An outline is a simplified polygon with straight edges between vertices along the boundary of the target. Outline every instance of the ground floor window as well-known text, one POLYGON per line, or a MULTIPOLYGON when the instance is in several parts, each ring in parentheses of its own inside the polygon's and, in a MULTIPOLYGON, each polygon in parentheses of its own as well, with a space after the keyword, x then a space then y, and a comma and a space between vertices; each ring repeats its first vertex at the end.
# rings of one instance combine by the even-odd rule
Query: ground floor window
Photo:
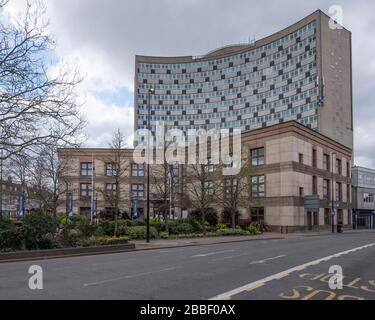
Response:
POLYGON ((343 211, 342 209, 338 209, 337 212, 337 223, 339 224, 343 224, 344 220, 343 222, 343 211))
POLYGON ((319 212, 314 212, 313 215, 313 225, 315 226, 319 226, 319 212))
POLYGON ((80 207, 80 215, 83 216, 90 216, 91 214, 91 207, 80 207))
POLYGON ((251 218, 252 222, 256 222, 262 224, 263 226, 265 219, 265 215, 264 208, 252 208, 251 211, 251 218))
POLYGON ((324 224, 327 225, 331 225, 331 210, 327 208, 325 208, 324 211, 324 224))

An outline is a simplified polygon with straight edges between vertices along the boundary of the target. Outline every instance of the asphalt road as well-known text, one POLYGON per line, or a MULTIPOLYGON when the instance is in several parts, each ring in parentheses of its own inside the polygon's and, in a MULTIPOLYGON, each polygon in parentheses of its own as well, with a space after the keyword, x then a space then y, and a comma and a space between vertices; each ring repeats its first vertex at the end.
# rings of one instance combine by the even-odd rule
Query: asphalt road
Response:
POLYGON ((329 300, 356 299, 375 299, 375 232, 311 236, 297 236, 282 240, 264 240, 134 252, 96 256, 0 264, 0 299, 157 299, 181 299, 186 300, 213 299, 270 299, 303 300, 325 299, 329 300), (30 265, 40 265, 43 271, 43 290, 31 290, 28 285, 31 276, 28 272, 30 265), (329 268, 334 265, 341 266, 343 273, 343 289, 329 289, 329 280, 333 274, 329 274, 329 268))

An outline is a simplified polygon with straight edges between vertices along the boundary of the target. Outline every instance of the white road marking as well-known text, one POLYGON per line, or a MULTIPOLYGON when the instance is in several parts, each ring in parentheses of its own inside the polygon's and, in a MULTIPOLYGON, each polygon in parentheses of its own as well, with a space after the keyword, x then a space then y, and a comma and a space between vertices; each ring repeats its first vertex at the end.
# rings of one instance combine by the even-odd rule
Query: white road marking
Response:
POLYGON ((203 254, 198 254, 190 257, 190 258, 203 257, 211 256, 213 255, 225 253, 233 252, 236 250, 225 250, 223 251, 211 252, 203 254))
POLYGON ((254 261, 249 264, 263 264, 267 262, 268 261, 269 261, 281 258, 288 256, 284 254, 285 255, 280 255, 275 257, 269 258, 262 260, 254 261))
POLYGON ((83 286, 85 287, 98 285, 110 282, 112 282, 124 279, 130 279, 134 278, 163 272, 170 271, 182 268, 182 266, 175 266, 177 267, 172 267, 159 270, 156 270, 148 272, 141 273, 130 275, 118 277, 116 278, 108 279, 96 282, 88 283, 84 284, 83 286))
POLYGON ((240 287, 218 295, 208 300, 223 300, 238 294, 245 291, 250 291, 270 281, 279 279, 286 276, 286 275, 313 265, 316 265, 322 262, 330 260, 330 259, 338 257, 370 247, 375 246, 375 243, 371 243, 363 246, 341 252, 319 259, 300 265, 278 273, 267 277, 257 281, 255 281, 240 287))

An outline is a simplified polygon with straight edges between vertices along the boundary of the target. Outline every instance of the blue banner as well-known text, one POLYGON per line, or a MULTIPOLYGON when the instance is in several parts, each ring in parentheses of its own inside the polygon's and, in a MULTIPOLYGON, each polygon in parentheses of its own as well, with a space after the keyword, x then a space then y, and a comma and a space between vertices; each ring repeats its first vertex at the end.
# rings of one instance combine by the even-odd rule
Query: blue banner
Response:
POLYGON ((72 192, 68 192, 67 195, 66 208, 66 212, 69 217, 72 217, 73 215, 73 194, 72 192))
POLYGON ((132 218, 134 219, 138 218, 138 213, 137 200, 138 199, 134 198, 132 200, 132 218))
POLYGON ((19 217, 23 217, 25 214, 25 194, 24 192, 20 192, 18 196, 18 209, 17 214, 19 217))
POLYGON ((97 212, 97 199, 95 199, 93 200, 92 209, 92 217, 95 218, 96 218, 97 212))

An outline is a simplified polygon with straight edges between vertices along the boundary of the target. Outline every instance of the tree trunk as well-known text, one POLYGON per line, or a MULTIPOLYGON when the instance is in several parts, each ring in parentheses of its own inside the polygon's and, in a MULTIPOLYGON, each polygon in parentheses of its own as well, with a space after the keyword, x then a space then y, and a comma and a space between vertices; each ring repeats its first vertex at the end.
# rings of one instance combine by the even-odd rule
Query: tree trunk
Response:
POLYGON ((236 220, 235 222, 236 218, 235 220, 236 212, 237 211, 232 211, 232 228, 235 228, 236 226, 236 220))

